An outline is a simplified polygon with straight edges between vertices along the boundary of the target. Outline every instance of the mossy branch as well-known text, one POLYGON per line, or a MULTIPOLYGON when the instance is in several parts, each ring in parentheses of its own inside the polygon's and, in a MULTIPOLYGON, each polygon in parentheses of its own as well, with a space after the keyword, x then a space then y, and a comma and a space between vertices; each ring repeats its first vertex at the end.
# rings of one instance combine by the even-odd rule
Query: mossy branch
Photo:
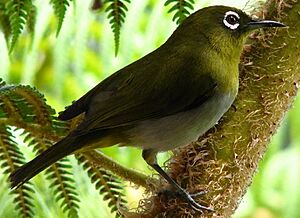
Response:
POLYGON ((110 158, 104 155, 99 152, 91 151, 87 152, 83 152, 83 156, 90 162, 96 166, 104 168, 111 171, 112 172, 120 177, 137 185, 142 186, 146 188, 150 188, 152 183, 153 184, 154 184, 158 181, 155 179, 153 179, 148 176, 135 170, 131 169, 129 169, 121 165, 114 161, 110 158))
POLYGON ((184 217, 188 215, 195 217, 231 217, 238 206, 249 185, 251 184, 252 178, 272 136, 276 131, 284 116, 291 106, 297 93, 300 79, 300 34, 299 29, 300 21, 299 16, 300 2, 293 0, 288 1, 270 0, 262 8, 264 18, 268 19, 279 20, 286 24, 289 28, 265 32, 264 30, 252 35, 249 41, 250 45, 243 55, 240 73, 240 90, 234 105, 225 115, 219 124, 197 142, 183 149, 176 151, 169 165, 169 174, 191 193, 207 190, 208 194, 197 199, 202 203, 215 209, 215 213, 210 213, 204 210, 203 214, 192 210, 188 205, 180 201, 166 201, 165 196, 161 195, 153 198, 153 208, 142 217, 158 217, 162 214, 167 217, 184 217))

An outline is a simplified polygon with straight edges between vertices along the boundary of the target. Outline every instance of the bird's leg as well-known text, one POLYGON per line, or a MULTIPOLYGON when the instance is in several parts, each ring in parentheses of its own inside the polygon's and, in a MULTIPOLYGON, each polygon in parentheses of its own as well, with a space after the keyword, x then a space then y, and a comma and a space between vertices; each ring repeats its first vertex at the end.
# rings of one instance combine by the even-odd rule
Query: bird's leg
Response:
POLYGON ((213 209, 204 206, 196 202, 192 197, 196 197, 198 196, 206 193, 205 191, 192 195, 188 193, 188 192, 178 185, 178 183, 173 179, 158 165, 157 160, 157 152, 154 151, 150 149, 146 150, 143 150, 143 151, 142 155, 145 161, 165 179, 169 182, 169 184, 173 186, 176 189, 183 199, 187 201, 195 210, 200 211, 206 210, 209 211, 213 211, 213 209))

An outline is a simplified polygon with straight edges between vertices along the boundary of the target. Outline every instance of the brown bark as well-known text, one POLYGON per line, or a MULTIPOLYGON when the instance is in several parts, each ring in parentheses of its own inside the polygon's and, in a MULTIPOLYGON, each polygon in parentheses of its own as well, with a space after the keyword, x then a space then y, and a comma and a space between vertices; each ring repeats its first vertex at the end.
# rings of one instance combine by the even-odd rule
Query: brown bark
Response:
POLYGON ((153 201, 154 205, 142 217, 229 217, 233 214, 251 182, 252 178, 272 136, 280 124, 285 114, 291 106, 297 91, 300 78, 300 2, 296 0, 271 0, 266 3, 261 10, 260 14, 263 18, 277 20, 286 24, 290 28, 267 31, 261 31, 250 38, 250 45, 243 55, 240 74, 240 90, 233 107, 229 110, 216 127, 204 136, 200 138, 198 142, 176 152, 169 164, 169 173, 184 187, 192 193, 204 190, 210 191, 204 196, 199 197, 198 201, 213 208, 216 212, 212 213, 206 211, 202 214, 193 210, 185 203, 179 200, 167 198, 163 194, 144 201, 153 201))

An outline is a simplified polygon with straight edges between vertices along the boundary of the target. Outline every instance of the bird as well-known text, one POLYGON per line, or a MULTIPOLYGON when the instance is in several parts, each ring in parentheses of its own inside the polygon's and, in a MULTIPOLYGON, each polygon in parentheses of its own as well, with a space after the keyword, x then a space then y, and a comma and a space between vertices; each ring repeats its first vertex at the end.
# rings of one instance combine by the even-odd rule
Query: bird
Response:
POLYGON ((252 31, 261 28, 286 26, 278 21, 254 19, 238 8, 218 5, 203 8, 188 16, 162 45, 152 52, 119 70, 102 81, 59 114, 58 118, 64 121, 71 120, 79 115, 83 116, 82 122, 65 137, 30 161, 19 168, 10 175, 11 187, 17 188, 48 167, 62 158, 74 153, 117 145, 122 146, 128 145, 142 148, 142 156, 146 163, 159 173, 192 208, 201 211, 205 210, 212 211, 212 208, 197 203, 194 199, 195 195, 189 193, 184 189, 161 168, 157 161, 157 153, 163 152, 187 145, 196 140, 216 124, 233 103, 238 93, 239 81, 239 72, 238 67, 245 40, 252 31))

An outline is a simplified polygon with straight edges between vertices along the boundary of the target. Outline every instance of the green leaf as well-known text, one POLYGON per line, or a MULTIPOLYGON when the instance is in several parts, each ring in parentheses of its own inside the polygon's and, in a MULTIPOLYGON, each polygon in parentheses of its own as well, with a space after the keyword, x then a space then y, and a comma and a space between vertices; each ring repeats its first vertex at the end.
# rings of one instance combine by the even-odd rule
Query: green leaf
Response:
POLYGON ((190 11, 194 10, 194 9, 193 5, 195 4, 194 0, 167 0, 164 5, 166 6, 173 5, 169 10, 168 13, 170 13, 175 12, 175 13, 172 20, 176 22, 176 24, 180 24, 190 15, 190 11))
MULTIPOLYGON (((25 159, 23 155, 20 151, 17 144, 13 139, 13 136, 10 131, 11 131, 10 127, 4 125, 0 125, 0 158, 1 168, 3 169, 5 174, 9 174, 16 170, 19 167, 25 163, 25 159)), ((15 208, 19 212, 20 216, 28 218, 30 217, 34 217, 33 208, 33 195, 34 191, 33 191, 31 183, 27 183, 17 189, 12 190, 11 193, 14 197, 15 208)))
MULTIPOLYGON (((4 125, 1 125, 0 134, 0 157, 3 162, 1 166, 6 174, 11 174, 18 167, 25 163, 23 155, 19 150, 10 133, 7 129, 6 125, 14 126, 18 129, 23 128, 24 142, 31 146, 35 152, 40 153, 47 149, 59 139, 61 134, 65 135, 66 129, 65 123, 59 121, 54 118, 55 111, 48 105, 45 102, 44 96, 35 89, 28 86, 19 85, 15 86, 8 86, 0 78, 0 116, 4 125), (48 137, 44 137, 50 132, 57 136, 53 141, 48 137)), ((47 171, 48 179, 52 180, 52 186, 56 195, 57 193, 56 201, 61 200, 61 206, 65 212, 67 212, 69 217, 76 217, 79 201, 75 187, 75 182, 72 178, 72 175, 69 171, 71 164, 66 160, 62 160, 51 166, 47 171)), ((29 193, 30 190, 28 182, 16 190, 12 191, 16 196, 15 202, 24 217, 32 217, 31 204, 31 197, 29 193)))
POLYGON ((5 5, 5 14, 7 15, 11 32, 11 39, 9 45, 9 52, 13 52, 12 51, 18 39, 20 34, 21 34, 28 19, 28 15, 31 12, 33 5, 31 0, 8 0, 5 5))
MULTIPOLYGON (((103 195, 103 200, 108 201, 108 206, 110 207, 111 211, 111 212, 115 212, 117 210, 118 206, 119 205, 123 205, 127 203, 123 193, 124 191, 122 183, 117 177, 106 170, 97 167, 87 159, 84 155, 80 154, 75 155, 75 156, 78 161, 83 167, 84 170, 87 171, 88 175, 90 178, 92 183, 95 183, 95 186, 97 190, 99 190, 100 194, 103 195)), ((120 217, 120 213, 119 215, 117 212, 116 217, 120 217)))
POLYGON ((58 23, 56 35, 58 35, 61 29, 65 15, 67 9, 70 5, 70 2, 73 0, 50 0, 51 5, 52 4, 54 11, 54 12, 58 19, 58 23))
POLYGON ((69 162, 67 158, 64 159, 54 164, 49 168, 46 171, 47 179, 51 179, 51 183, 50 188, 53 189, 54 193, 56 197, 55 199, 57 202, 61 201, 61 209, 62 207, 64 213, 68 214, 69 217, 78 217, 78 210, 79 206, 78 204, 80 201, 78 197, 77 198, 78 194, 75 187, 75 182, 70 171, 67 169, 71 168, 71 164, 69 162))
POLYGON ((115 49, 115 55, 117 55, 119 47, 120 41, 120 30, 125 20, 126 15, 126 11, 128 11, 128 9, 125 4, 125 2, 131 3, 130 2, 129 0, 107 0, 103 3, 108 4, 108 5, 105 10, 106 14, 107 12, 107 17, 109 20, 110 25, 111 23, 111 28, 114 35, 115 49))

